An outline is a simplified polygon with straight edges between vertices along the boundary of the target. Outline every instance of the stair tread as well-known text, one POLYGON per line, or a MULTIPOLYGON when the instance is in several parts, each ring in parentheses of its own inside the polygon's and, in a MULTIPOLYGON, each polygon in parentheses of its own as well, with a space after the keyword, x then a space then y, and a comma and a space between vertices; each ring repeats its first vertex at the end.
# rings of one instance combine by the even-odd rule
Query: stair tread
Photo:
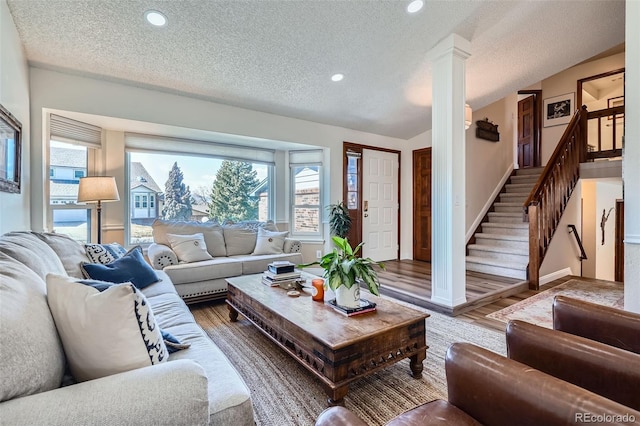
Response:
POLYGON ((499 259, 484 258, 475 256, 467 256, 465 261, 469 262, 487 265, 509 269, 521 270, 522 271, 526 270, 527 263, 520 263, 511 261, 507 262, 499 259))
POLYGON ((530 168, 516 169, 516 175, 520 176, 524 175, 541 174, 544 168, 542 167, 532 167, 534 168, 530 168))
POLYGON ((523 204, 522 203, 514 202, 496 202, 492 205, 502 207, 516 207, 523 206, 523 204))
POLYGON ((520 249, 508 247, 493 246, 489 245, 477 244, 470 244, 468 247, 469 250, 476 250, 507 254, 528 256, 528 250, 524 249, 520 249))
POLYGON ((509 217, 522 217, 522 212, 489 212, 488 215, 490 216, 509 217))
POLYGON ((525 198, 529 196, 530 192, 504 192, 499 194, 501 196, 507 195, 508 196, 521 196, 525 197, 525 198))
POLYGON ((484 222, 483 221, 482 226, 486 226, 496 228, 501 228, 522 229, 528 229, 529 226, 527 222, 519 223, 512 223, 490 222, 484 222))
POLYGON ((513 235, 494 233, 486 233, 482 232, 484 233, 479 233, 475 234, 475 238, 483 238, 497 240, 513 241, 522 242, 528 242, 528 236, 523 236, 513 235))

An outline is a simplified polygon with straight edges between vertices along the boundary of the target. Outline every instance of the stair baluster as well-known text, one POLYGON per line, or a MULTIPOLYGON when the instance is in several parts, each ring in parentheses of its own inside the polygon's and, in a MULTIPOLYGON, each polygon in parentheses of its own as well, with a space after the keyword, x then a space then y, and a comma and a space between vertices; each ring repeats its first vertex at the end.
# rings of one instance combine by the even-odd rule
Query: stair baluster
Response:
POLYGON ((540 176, 531 193, 523 205, 525 217, 525 221, 529 221, 529 260, 528 271, 529 289, 539 290, 539 270, 549 245, 573 190, 579 178, 579 171, 580 163, 584 161, 586 156, 587 134, 587 111, 585 106, 575 112, 575 114, 567 127, 554 152, 540 176))

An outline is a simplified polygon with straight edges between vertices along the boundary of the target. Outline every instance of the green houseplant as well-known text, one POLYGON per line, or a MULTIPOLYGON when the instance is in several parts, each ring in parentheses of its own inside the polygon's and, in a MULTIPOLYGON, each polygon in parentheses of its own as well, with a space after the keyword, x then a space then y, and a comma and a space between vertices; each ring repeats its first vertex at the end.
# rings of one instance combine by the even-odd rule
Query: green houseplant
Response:
POLYGON ((359 244, 353 249, 347 239, 334 235, 332 239, 335 246, 333 250, 325 255, 319 260, 308 264, 297 265, 301 268, 314 265, 318 265, 324 269, 325 285, 336 293, 336 304, 348 307, 359 307, 359 280, 365 282, 371 294, 378 295, 380 285, 375 266, 384 269, 384 264, 368 258, 357 257, 363 243, 359 244))
POLYGON ((342 200, 337 203, 328 205, 327 208, 329 211, 329 222, 331 235, 334 235, 342 238, 346 238, 352 223, 347 207, 344 204, 342 200))

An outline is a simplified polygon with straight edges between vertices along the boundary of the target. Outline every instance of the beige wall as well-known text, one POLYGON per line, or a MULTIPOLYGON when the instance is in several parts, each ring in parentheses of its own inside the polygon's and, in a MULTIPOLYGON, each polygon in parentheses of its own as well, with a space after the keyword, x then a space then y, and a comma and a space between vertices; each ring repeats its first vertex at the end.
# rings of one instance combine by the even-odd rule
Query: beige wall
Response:
POLYGON ((580 264, 580 252, 574 236, 568 232, 568 225, 573 224, 580 231, 581 213, 581 181, 576 186, 559 223, 555 234, 552 239, 540 269, 540 273, 541 281, 546 282, 551 279, 560 278, 568 273, 579 276, 581 271, 580 264))
POLYGON ((29 73, 25 54, 11 15, 5 0, 0 0, 0 103, 22 123, 22 132, 21 193, 17 194, 0 192, 0 235, 9 231, 29 229, 31 224, 30 209, 31 174, 29 161, 30 155, 30 143, 29 88, 29 73))
POLYGON ((517 132, 517 95, 514 93, 488 106, 473 112, 472 124, 466 132, 466 223, 467 241, 486 213, 497 190, 501 189, 501 183, 506 176, 514 168, 514 136, 517 132), (501 141, 493 142, 475 137, 476 127, 475 121, 486 119, 498 125, 501 141))
MULTIPOLYGON (((577 81, 581 79, 617 69, 625 67, 625 54, 622 53, 575 66, 559 73, 546 79, 541 82, 543 100, 545 99, 569 93, 575 93, 577 103, 577 81)), ((541 159, 543 164, 547 163, 567 125, 561 125, 559 126, 547 127, 542 129, 541 159)))
POLYGON ((590 278, 596 278, 596 251, 597 229, 599 226, 596 204, 596 181, 591 179, 581 180, 582 188, 582 208, 583 212, 582 219, 582 226, 578 229, 581 234, 581 238, 588 259, 582 262, 582 276, 590 278))
MULTIPOLYGON (((43 112, 45 108, 84 113, 201 130, 218 132, 329 148, 329 153, 325 160, 326 170, 325 181, 330 191, 324 201, 339 200, 342 196, 342 142, 347 141, 380 147, 402 150, 407 145, 404 140, 296 119, 227 106, 193 98, 135 87, 117 83, 66 74, 32 67, 30 70, 32 147, 31 163, 34 186, 31 202, 32 206, 31 226, 35 230, 41 230, 45 227, 43 190, 42 185, 44 175, 43 162, 43 112)), ((124 149, 122 141, 114 142, 113 135, 107 134, 104 169, 106 173, 115 175, 119 186, 124 189, 124 149)), ((105 207, 104 223, 108 233, 121 232, 124 222, 122 201, 105 207)), ((276 221, 288 220, 288 211, 278 207, 276 221)), ((411 181, 401 181, 402 188, 410 187, 411 181)), ((277 205, 288 205, 288 194, 283 194, 285 202, 277 205)), ((325 225, 325 249, 328 232, 325 225)), ((412 241, 401 241, 402 246, 412 241)))

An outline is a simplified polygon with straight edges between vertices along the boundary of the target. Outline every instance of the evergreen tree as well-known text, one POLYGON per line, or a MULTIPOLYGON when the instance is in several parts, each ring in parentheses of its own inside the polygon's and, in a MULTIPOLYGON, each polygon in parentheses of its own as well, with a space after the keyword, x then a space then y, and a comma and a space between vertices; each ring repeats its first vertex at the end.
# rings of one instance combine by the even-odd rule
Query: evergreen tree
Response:
POLYGON ((257 174, 250 163, 224 160, 220 168, 217 173, 211 189, 209 206, 209 217, 220 222, 226 220, 237 221, 258 219, 258 205, 259 201, 258 197, 253 197, 249 194, 258 184, 257 174))
POLYGON ((164 207, 162 211, 163 218, 169 220, 189 220, 192 214, 191 195, 190 188, 183 183, 183 174, 175 161, 169 174, 169 176, 165 184, 164 201, 164 207))

